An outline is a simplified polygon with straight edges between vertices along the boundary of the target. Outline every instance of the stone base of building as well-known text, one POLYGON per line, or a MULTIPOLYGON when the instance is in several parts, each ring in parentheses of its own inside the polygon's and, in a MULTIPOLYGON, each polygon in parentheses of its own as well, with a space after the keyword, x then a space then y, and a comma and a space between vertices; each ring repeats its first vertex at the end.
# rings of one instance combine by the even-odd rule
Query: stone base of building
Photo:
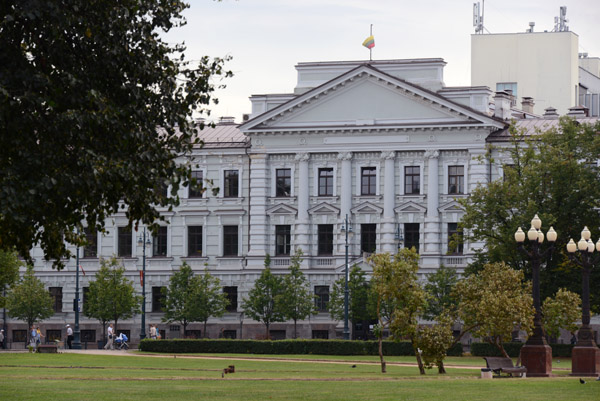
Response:
POLYGON ((527 368, 527 377, 549 377, 552 371, 552 351, 550 346, 546 345, 526 345, 521 348, 521 364, 527 368))
POLYGON ((600 375, 600 348, 593 346, 575 346, 572 351, 572 371, 571 375, 576 376, 586 376, 595 377, 600 375))

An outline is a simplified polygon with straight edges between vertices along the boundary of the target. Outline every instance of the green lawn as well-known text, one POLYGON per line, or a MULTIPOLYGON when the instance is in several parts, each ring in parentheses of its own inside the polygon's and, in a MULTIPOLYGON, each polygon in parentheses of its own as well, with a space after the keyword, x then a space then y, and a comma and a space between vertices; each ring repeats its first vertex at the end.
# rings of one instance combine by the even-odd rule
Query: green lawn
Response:
MULTIPOLYGON (((481 380, 479 369, 448 368, 448 375, 438 375, 435 370, 428 371, 426 376, 419 376, 416 366, 389 366, 387 375, 381 374, 378 366, 363 363, 377 361, 372 357, 336 357, 310 356, 320 360, 337 360, 341 363, 323 363, 315 361, 295 361, 235 360, 239 355, 230 355, 223 359, 207 359, 166 356, 162 357, 71 354, 0 354, 0 400, 118 400, 185 400, 189 399, 218 400, 345 400, 577 400, 600 399, 600 382, 591 381, 582 386, 576 378, 565 376, 543 379, 505 379, 481 380), (221 370, 229 364, 235 364, 236 372, 221 379, 221 370)), ((448 365, 483 365, 482 358, 449 358, 448 365)), ((414 358, 394 357, 389 361, 400 362, 414 362, 414 358)), ((295 358, 311 359, 296 354, 295 358)), ((263 354, 260 358, 271 357, 263 354)))

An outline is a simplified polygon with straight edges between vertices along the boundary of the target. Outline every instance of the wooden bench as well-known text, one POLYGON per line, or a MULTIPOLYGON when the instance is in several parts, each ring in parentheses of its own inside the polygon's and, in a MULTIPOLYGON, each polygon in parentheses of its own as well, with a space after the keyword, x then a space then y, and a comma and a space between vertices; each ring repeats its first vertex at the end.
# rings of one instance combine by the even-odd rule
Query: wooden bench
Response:
POLYGON ((38 348, 38 352, 41 353, 57 353, 58 348, 57 345, 53 344, 45 344, 43 345, 39 345, 38 348))
POLYGON ((499 357, 483 357, 486 361, 487 367, 497 374, 497 377, 500 377, 502 373, 506 373, 513 377, 513 374, 519 374, 519 377, 524 377, 527 371, 526 367, 522 366, 514 366, 511 358, 499 357))

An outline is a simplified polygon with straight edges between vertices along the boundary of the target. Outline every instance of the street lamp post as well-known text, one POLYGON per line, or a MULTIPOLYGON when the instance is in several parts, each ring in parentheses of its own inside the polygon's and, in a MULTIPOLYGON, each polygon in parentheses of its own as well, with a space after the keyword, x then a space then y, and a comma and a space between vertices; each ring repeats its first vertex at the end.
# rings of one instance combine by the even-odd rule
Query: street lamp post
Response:
POLYGON ((72 349, 81 349, 79 318, 80 309, 79 305, 79 269, 80 271, 79 262, 79 246, 77 246, 76 251, 76 283, 74 305, 75 319, 74 323, 74 327, 72 349))
POLYGON ((345 232, 345 279, 344 302, 344 329, 343 333, 345 341, 350 339, 349 321, 349 289, 348 285, 349 271, 348 260, 349 256, 348 252, 349 248, 348 238, 350 233, 352 232, 352 228, 349 223, 348 219, 348 215, 346 213, 344 225, 341 230, 345 232))
POLYGON ((141 331, 140 332, 140 340, 146 339, 145 326, 145 313, 146 301, 145 286, 146 278, 145 280, 146 257, 146 247, 151 245, 151 241, 146 235, 146 228, 144 227, 142 235, 138 239, 138 245, 142 246, 143 250, 142 269, 142 280, 141 278, 142 286, 142 299, 143 297, 142 306, 141 331))
POLYGON ((526 234, 530 244, 530 251, 526 250, 524 246, 525 232, 519 227, 515 234, 515 239, 519 245, 519 250, 525 254, 531 262, 533 287, 533 298, 535 310, 534 325, 533 335, 528 338, 526 343, 521 350, 521 362, 527 369, 527 375, 534 377, 548 377, 552 369, 552 352, 550 347, 547 343, 542 325, 540 295, 540 268, 541 260, 552 253, 557 234, 551 226, 547 234, 547 238, 551 245, 544 252, 540 248, 544 240, 544 235, 541 229, 542 222, 536 214, 531 222, 531 227, 526 234))
POLYGON ((582 325, 578 332, 577 343, 572 351, 572 375, 579 376, 598 376, 600 373, 600 351, 595 342, 593 332, 590 326, 590 301, 589 278, 591 269, 600 259, 600 254, 593 254, 595 249, 600 253, 600 240, 594 245, 591 239, 591 234, 586 226, 581 233, 581 238, 576 245, 572 238, 567 245, 567 249, 569 258, 583 268, 582 273, 582 325), (579 255, 575 254, 578 249, 579 255))

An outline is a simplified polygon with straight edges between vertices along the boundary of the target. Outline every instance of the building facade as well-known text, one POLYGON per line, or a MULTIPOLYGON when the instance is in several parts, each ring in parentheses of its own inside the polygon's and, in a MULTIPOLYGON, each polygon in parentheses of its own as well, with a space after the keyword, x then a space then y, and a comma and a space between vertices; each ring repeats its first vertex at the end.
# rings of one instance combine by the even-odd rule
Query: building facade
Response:
MULTIPOLYGON (((184 336, 177 323, 162 323, 161 287, 167 286, 170 275, 186 262, 199 274, 206 269, 220 279, 231 304, 223 318, 208 320, 207 337, 259 338, 264 332, 263 326, 243 315, 242 301, 263 270, 266 254, 271 255, 274 274, 286 274, 291 256, 297 248, 303 251, 302 269, 314 291, 319 313, 298 325, 301 338, 334 338, 341 335, 341 324, 331 318, 326 307, 333 284, 345 271, 347 226, 352 230, 347 246, 349 263, 370 271, 364 257, 374 252, 396 252, 399 247, 415 247, 420 255, 421 278, 443 264, 461 271, 480 244, 451 242, 463 212, 457 202, 478 185, 501 177, 501 165, 491 165, 485 157, 487 137, 501 137, 514 113, 507 93, 497 94, 493 112, 491 107, 493 91, 485 87, 446 87, 443 82, 443 59, 415 59, 362 62, 298 63, 298 83, 292 94, 252 95, 253 115, 240 126, 227 119, 199 133, 205 144, 180 161, 190 163, 195 177, 206 184, 205 192, 186 188, 180 191, 181 204, 172 211, 160 211, 167 220, 146 249, 146 324, 157 324, 165 338, 184 336)), ((128 231, 125 214, 115 214, 107 224, 107 234, 87 233, 91 246, 79 250, 85 276, 80 276, 84 309, 86 288, 99 268, 99 260, 114 255, 122 259, 128 276, 141 293, 139 274, 144 262, 141 232, 128 231)), ((44 281, 55 300, 55 315, 41 324, 49 339, 65 337, 64 326, 74 322, 75 260, 68 261, 66 270, 54 271, 37 247, 33 253, 36 275, 44 281)), ((81 317, 82 342, 94 343, 102 338, 100 323, 81 317)), ((18 348, 27 334, 24 323, 8 319, 9 341, 18 348)), ((134 342, 140 337, 141 319, 139 315, 118 325, 134 342)), ((291 324, 272 324, 272 335, 276 338, 291 337, 291 324)), ((187 336, 201 336, 201 323, 189 324, 187 336)))

